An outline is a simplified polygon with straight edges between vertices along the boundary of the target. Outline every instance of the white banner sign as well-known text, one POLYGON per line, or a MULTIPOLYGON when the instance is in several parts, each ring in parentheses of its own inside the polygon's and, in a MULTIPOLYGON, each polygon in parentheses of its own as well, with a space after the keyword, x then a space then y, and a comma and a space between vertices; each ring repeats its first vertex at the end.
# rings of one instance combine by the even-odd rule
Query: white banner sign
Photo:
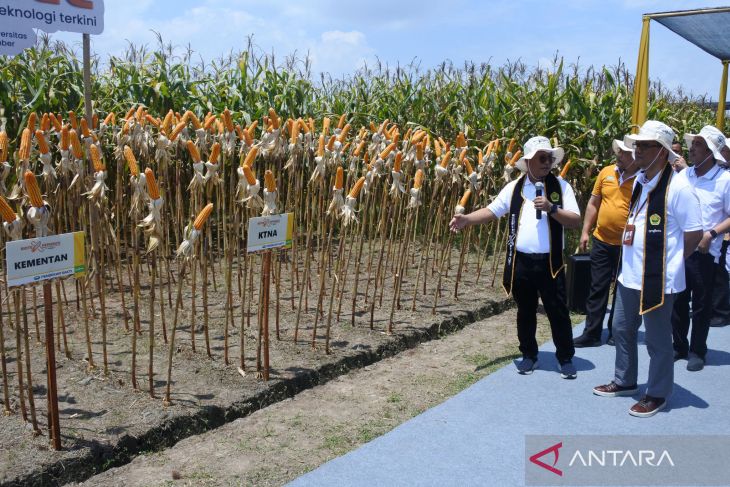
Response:
POLYGON ((64 31, 91 34, 101 34, 104 29, 104 0, 6 0, 0 3, 0 55, 14 55, 35 44, 36 37, 33 29, 39 29, 48 32, 64 31))
POLYGON ((249 219, 248 231, 247 248, 247 252, 254 252, 276 248, 290 248, 292 244, 294 217, 293 213, 274 215, 263 217, 258 217, 249 219))
POLYGON ((53 236, 6 242, 7 287, 19 286, 49 279, 65 277, 72 275, 79 277, 85 273, 85 250, 84 231, 53 236))

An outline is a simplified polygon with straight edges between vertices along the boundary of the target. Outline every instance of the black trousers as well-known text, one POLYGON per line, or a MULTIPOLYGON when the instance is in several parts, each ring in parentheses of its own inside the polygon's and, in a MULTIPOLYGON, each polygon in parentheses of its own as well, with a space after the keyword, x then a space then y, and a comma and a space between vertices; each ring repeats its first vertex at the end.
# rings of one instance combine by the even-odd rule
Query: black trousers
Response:
POLYGON ((572 326, 566 300, 565 274, 562 269, 556 278, 551 277, 548 254, 524 254, 516 251, 515 272, 512 293, 517 305, 517 328, 520 351, 524 357, 535 359, 538 354, 538 345, 536 339, 538 295, 541 298, 550 323, 553 340, 556 346, 556 357, 561 364, 570 360, 574 355, 574 349, 572 335, 572 326))
POLYGON ((685 262, 686 289, 676 296, 672 316, 673 340, 674 350, 680 354, 693 353, 704 359, 707 351, 707 339, 712 310, 712 286, 714 282, 714 257, 710 254, 705 254, 695 251, 685 262), (688 340, 690 322, 689 309, 690 297, 692 304, 692 325, 691 338, 688 340))
MULTIPOLYGON (((609 297, 610 287, 616 276, 621 247, 617 245, 610 245, 594 237, 590 254, 591 266, 591 278, 590 289, 586 304, 586 324, 583 333, 596 340, 600 340, 609 297)), ((609 335, 611 331, 611 319, 608 323, 609 335)))
POLYGON ((727 252, 729 241, 723 241, 719 263, 715 265, 715 275, 714 286, 712 291, 713 295, 711 325, 725 325, 730 323, 730 286, 728 273, 726 267, 727 252))

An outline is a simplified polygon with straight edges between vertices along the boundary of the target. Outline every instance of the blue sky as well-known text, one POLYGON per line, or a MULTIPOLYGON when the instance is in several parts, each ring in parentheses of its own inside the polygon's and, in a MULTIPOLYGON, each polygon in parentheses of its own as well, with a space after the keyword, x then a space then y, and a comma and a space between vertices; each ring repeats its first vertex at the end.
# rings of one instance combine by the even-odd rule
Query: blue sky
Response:
MULTIPOLYGON (((109 54, 121 54, 128 42, 155 44, 153 30, 159 32, 165 40, 179 46, 189 45, 206 60, 246 47, 246 37, 253 33, 255 44, 264 51, 273 52, 281 59, 294 52, 311 55, 314 72, 324 71, 336 76, 350 74, 365 63, 371 63, 377 58, 391 65, 418 60, 422 68, 432 67, 447 59, 459 64, 466 60, 501 64, 506 60, 520 59, 530 66, 547 65, 557 51, 570 63, 579 61, 581 65, 616 65, 620 58, 633 71, 636 65, 642 13, 730 5, 730 1, 588 0, 456 0, 435 2, 430 0, 370 0, 363 2, 324 0, 294 1, 234 0, 106 0, 105 33, 92 37, 92 49, 104 59, 109 54)), ((718 97, 721 62, 652 21, 650 61, 650 76, 671 87, 681 87, 696 94, 708 93, 714 100, 718 97)), ((54 36, 79 44, 80 35, 64 33, 54 36)))

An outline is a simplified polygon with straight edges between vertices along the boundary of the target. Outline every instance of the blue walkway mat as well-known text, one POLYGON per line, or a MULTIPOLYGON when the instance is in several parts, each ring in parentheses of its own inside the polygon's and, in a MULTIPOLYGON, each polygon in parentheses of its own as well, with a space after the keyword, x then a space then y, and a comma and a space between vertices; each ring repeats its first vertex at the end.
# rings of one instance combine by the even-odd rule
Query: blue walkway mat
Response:
MULTIPOLYGON (((730 435, 730 325, 723 328, 711 328, 708 341, 707 365, 702 372, 687 372, 685 360, 675 363, 675 387, 667 408, 651 418, 634 418, 627 411, 641 396, 609 398, 592 395, 592 387, 612 381, 615 352, 612 346, 578 349, 573 362, 579 371, 576 380, 561 380, 551 341, 540 348, 539 369, 529 376, 518 375, 513 364, 496 371, 454 397, 416 417, 373 441, 293 481, 291 486, 442 486, 461 485, 517 486, 525 484, 525 435, 730 435)), ((648 360, 642 328, 639 332, 639 393, 644 391, 647 376, 648 360)), ((584 329, 581 323, 573 329, 577 335, 584 329)))

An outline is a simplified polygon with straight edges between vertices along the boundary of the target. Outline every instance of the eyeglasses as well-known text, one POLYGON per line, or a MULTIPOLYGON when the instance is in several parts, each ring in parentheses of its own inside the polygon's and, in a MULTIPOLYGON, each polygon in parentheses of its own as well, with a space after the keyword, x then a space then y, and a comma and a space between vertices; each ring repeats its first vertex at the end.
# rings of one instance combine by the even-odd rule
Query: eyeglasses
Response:
POLYGON ((634 145, 635 149, 644 150, 652 148, 657 148, 662 147, 661 144, 654 142, 636 142, 634 145))
POLYGON ((550 162, 552 163, 555 159, 551 154, 542 153, 534 157, 541 163, 550 162))

